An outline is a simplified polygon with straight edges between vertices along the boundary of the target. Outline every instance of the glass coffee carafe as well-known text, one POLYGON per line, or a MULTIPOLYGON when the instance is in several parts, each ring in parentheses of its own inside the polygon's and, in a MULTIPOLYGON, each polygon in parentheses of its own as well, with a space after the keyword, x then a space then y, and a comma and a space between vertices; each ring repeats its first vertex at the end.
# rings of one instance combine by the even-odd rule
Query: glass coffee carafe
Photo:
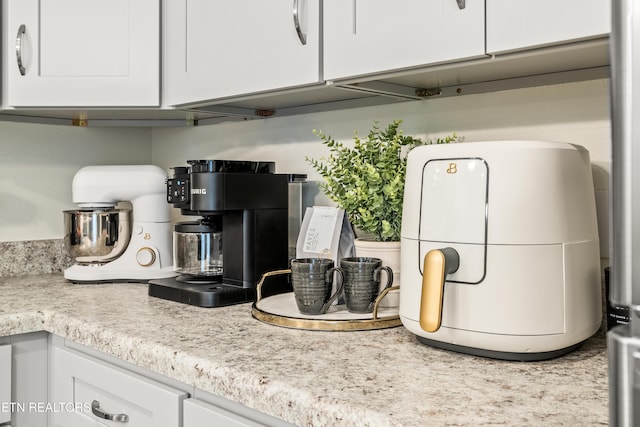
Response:
POLYGON ((199 278, 207 280, 213 280, 222 279, 223 271, 222 229, 214 219, 206 217, 198 221, 176 223, 174 231, 174 263, 175 271, 184 276, 186 280, 199 278))

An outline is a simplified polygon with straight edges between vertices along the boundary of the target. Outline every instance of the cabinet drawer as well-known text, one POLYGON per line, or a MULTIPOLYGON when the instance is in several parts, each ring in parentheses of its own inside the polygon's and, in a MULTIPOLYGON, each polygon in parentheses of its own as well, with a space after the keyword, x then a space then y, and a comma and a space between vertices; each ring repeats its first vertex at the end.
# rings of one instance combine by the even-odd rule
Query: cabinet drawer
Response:
POLYGON ((187 397, 187 393, 82 354, 62 348, 54 347, 52 354, 52 381, 50 402, 56 402, 57 407, 53 409, 53 426, 61 425, 65 427, 103 425, 113 426, 122 425, 133 427, 173 427, 181 425, 181 415, 180 410, 183 400, 187 397), (101 410, 110 415, 126 415, 128 421, 112 421, 101 418, 94 413, 101 410), (99 410, 92 410, 92 404, 99 405, 99 410))
POLYGON ((196 399, 191 398, 184 401, 184 422, 183 427, 207 427, 214 426, 237 427, 256 427, 265 425, 251 420, 221 408, 196 399))
MULTIPOLYGON (((0 348, 0 402, 12 402, 11 395, 11 383, 12 361, 11 345, 2 345, 0 348)), ((0 407, 0 423, 3 423, 11 421, 11 412, 7 411, 5 412, 3 407, 0 407)))

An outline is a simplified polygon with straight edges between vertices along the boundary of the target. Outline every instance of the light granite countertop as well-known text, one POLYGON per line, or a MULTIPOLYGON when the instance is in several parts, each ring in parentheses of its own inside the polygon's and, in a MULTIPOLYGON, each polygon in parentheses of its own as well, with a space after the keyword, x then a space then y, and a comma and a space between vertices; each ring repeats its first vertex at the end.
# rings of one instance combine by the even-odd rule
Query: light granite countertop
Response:
POLYGON ((59 273, 28 276, 0 278, 0 336, 44 330, 134 364, 301 426, 517 425, 522 426, 557 425, 608 425, 607 359, 605 336, 603 329, 576 351, 560 358, 541 362, 505 362, 439 350, 420 344, 404 327, 362 332, 328 332, 288 329, 262 323, 252 318, 250 304, 208 309, 200 308, 149 297, 146 284, 74 285, 66 282, 59 273))

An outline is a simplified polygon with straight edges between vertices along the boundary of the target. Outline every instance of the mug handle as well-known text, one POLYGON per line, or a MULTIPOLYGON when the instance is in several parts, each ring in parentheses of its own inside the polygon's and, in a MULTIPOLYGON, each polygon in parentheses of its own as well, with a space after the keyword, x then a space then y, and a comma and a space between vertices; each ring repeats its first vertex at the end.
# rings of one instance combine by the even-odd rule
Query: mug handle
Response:
POLYGON ((381 279, 381 270, 383 270, 387 272, 387 282, 384 287, 380 292, 381 292, 388 288, 392 286, 394 277, 393 276, 393 272, 391 268, 387 266, 383 266, 376 268, 374 271, 374 280, 376 281, 380 281, 381 279))
POLYGON ((326 313, 326 312, 339 295, 342 293, 344 280, 344 275, 341 267, 333 267, 326 272, 325 280, 333 282, 333 274, 334 272, 338 273, 339 278, 338 281, 338 286, 336 291, 322 307, 322 314, 326 313))
POLYGON ((387 281, 384 287, 379 291, 378 295, 369 307, 373 306, 373 319, 377 318, 378 307, 380 302, 384 299, 391 289, 393 282, 393 272, 391 268, 387 266, 382 266, 374 269, 374 281, 379 282, 381 281, 381 271, 383 270, 387 272, 387 281))

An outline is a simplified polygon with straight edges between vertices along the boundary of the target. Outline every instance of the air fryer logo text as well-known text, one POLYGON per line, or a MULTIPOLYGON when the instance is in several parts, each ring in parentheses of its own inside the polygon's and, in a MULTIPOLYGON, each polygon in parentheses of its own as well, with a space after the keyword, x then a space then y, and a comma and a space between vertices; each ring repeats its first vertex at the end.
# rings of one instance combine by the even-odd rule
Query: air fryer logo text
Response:
POLYGON ((455 163, 449 163, 448 167, 446 171, 449 174, 453 174, 457 173, 457 164, 455 163))
POLYGON ((206 195, 206 188, 192 188, 191 190, 191 194, 194 195, 206 195))

